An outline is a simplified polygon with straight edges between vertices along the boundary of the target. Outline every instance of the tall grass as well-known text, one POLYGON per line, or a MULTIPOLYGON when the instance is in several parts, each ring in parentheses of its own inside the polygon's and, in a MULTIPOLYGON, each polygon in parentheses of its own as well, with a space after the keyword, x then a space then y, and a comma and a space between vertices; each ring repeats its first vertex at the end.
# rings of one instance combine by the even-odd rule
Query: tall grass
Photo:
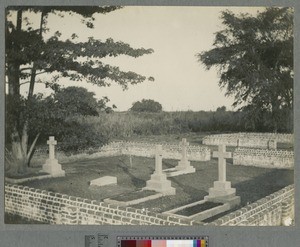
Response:
POLYGON ((141 135, 145 136, 149 135, 153 135, 176 134, 190 132, 213 131, 242 131, 241 120, 240 121, 241 116, 236 115, 232 112, 225 112, 221 114, 217 114, 214 112, 206 112, 171 112, 149 113, 118 112, 107 114, 104 113, 97 117, 93 116, 80 117, 79 121, 94 127, 92 128, 111 139, 114 138, 124 138, 136 135, 141 135))

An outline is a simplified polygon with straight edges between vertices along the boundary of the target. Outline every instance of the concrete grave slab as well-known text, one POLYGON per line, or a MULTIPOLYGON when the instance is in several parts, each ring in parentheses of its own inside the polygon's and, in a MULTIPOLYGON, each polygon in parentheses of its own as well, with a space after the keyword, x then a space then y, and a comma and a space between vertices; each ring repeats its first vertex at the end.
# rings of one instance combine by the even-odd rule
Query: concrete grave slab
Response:
POLYGON ((105 176, 103 177, 102 177, 95 179, 90 182, 90 186, 101 186, 112 185, 116 185, 117 183, 117 177, 111 176, 105 176))

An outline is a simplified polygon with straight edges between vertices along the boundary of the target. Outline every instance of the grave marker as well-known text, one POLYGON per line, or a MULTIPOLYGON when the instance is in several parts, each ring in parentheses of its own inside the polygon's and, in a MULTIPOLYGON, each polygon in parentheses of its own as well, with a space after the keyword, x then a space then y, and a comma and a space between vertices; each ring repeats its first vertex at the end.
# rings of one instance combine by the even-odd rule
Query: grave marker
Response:
POLYGON ((90 186, 99 186, 112 185, 116 185, 117 183, 117 177, 111 176, 106 176, 99 178, 95 179, 90 182, 90 186))
POLYGON ((55 159, 55 145, 57 145, 57 141, 54 138, 54 136, 50 136, 48 141, 47 142, 48 146, 49 144, 49 159, 47 159, 45 164, 43 165, 42 170, 43 172, 47 172, 48 173, 52 176, 54 177, 58 177, 65 176, 65 171, 63 170, 62 169, 60 164, 59 164, 57 159, 55 159))
POLYGON ((181 149, 182 147, 181 153, 182 155, 181 159, 178 163, 178 164, 175 168, 175 170, 180 171, 184 171, 184 173, 190 173, 195 172, 195 168, 194 167, 190 165, 190 161, 188 161, 187 152, 187 148, 189 145, 189 144, 186 140, 186 138, 183 138, 181 144, 180 142, 181 149))
POLYGON ((232 153, 230 152, 226 152, 226 147, 223 143, 222 145, 219 145, 218 151, 214 151, 213 153, 213 157, 216 158, 218 158, 218 171, 219 177, 218 175, 219 181, 225 182, 226 180, 226 159, 231 158, 232 158, 232 153))
POLYGON ((162 145, 156 145, 155 154, 155 170, 153 174, 151 175, 151 179, 146 182, 146 187, 143 188, 143 190, 152 190, 161 193, 165 195, 173 195, 175 194, 175 190, 176 189, 171 186, 171 181, 167 180, 166 174, 162 172, 162 157, 163 153, 162 149, 162 145))
POLYGON ((231 158, 232 158, 232 153, 230 152, 226 152, 226 145, 222 144, 218 146, 218 151, 213 152, 213 157, 219 158, 218 159, 218 181, 214 181, 214 187, 210 188, 209 191, 209 195, 204 198, 208 201, 228 203, 232 206, 239 205, 240 203, 240 197, 236 195, 236 190, 235 188, 231 188, 231 182, 227 181, 226 180, 226 159, 231 158))

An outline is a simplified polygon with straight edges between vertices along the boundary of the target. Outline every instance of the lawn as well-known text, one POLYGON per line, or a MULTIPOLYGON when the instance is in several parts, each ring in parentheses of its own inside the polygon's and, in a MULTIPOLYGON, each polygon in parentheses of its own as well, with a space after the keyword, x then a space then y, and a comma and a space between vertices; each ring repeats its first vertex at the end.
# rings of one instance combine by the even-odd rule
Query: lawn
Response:
MULTIPOLYGON (((66 171, 66 177, 62 178, 55 178, 32 181, 22 183, 24 185, 41 189, 100 201, 106 198, 123 198, 126 194, 143 188, 153 172, 155 164, 154 159, 141 157, 133 157, 133 163, 131 168, 128 156, 124 156, 107 157, 62 164, 63 169, 66 171), (112 185, 101 187, 96 189, 88 186, 90 181, 103 176, 117 176, 117 185, 112 185)), ((156 212, 161 212, 203 199, 218 176, 217 163, 217 159, 205 162, 190 162, 196 168, 196 172, 191 174, 182 175, 170 178, 172 186, 176 188, 176 195, 163 197, 133 206, 139 208, 144 208, 156 212)), ((229 158, 227 168, 227 179, 237 191, 237 195, 241 196, 241 206, 251 203, 276 191, 288 185, 293 183, 293 170, 260 168, 256 167, 236 166, 232 166, 232 159, 229 158)), ((170 168, 176 166, 178 161, 175 160, 163 159, 163 169, 170 168)))

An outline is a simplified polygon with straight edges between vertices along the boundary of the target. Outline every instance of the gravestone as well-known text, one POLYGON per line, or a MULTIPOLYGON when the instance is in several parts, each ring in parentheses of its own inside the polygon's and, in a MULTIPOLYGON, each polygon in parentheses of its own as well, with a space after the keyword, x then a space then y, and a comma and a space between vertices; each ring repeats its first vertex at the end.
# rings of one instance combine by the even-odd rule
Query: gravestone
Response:
POLYGON ((185 173, 190 173, 195 172, 195 168, 189 164, 191 163, 190 162, 187 157, 187 148, 189 144, 186 140, 186 138, 183 138, 181 143, 180 145, 182 149, 181 151, 182 155, 181 159, 178 163, 178 164, 175 168, 175 170, 181 171, 185 171, 185 173))
POLYGON ((208 201, 217 202, 224 202, 222 203, 228 202, 232 205, 231 206, 240 204, 240 197, 236 195, 236 190, 235 188, 231 188, 231 182, 227 181, 226 180, 226 159, 231 158, 232 158, 232 153, 228 152, 226 152, 226 147, 224 144, 220 144, 218 150, 213 152, 213 157, 218 158, 218 181, 214 181, 214 187, 210 188, 209 189, 209 195, 204 198, 208 201))
POLYGON ((90 182, 90 186, 99 186, 112 185, 116 185, 117 183, 117 178, 113 176, 106 176, 99 178, 95 179, 90 182))
POLYGON ((153 174, 151 175, 151 179, 146 182, 146 187, 143 188, 143 190, 152 190, 161 193, 165 195, 173 195, 175 194, 175 190, 176 189, 171 186, 171 181, 167 180, 167 177, 165 173, 163 173, 162 168, 162 145, 158 145, 156 146, 155 155, 155 170, 153 174))
POLYGON ((42 168, 42 172, 44 172, 48 173, 53 177, 60 177, 65 176, 65 171, 63 170, 62 169, 60 164, 59 164, 57 159, 55 159, 55 145, 57 145, 57 141, 54 138, 54 136, 50 136, 48 141, 47 142, 48 146, 49 144, 49 159, 47 159, 45 164, 44 164, 42 168))

